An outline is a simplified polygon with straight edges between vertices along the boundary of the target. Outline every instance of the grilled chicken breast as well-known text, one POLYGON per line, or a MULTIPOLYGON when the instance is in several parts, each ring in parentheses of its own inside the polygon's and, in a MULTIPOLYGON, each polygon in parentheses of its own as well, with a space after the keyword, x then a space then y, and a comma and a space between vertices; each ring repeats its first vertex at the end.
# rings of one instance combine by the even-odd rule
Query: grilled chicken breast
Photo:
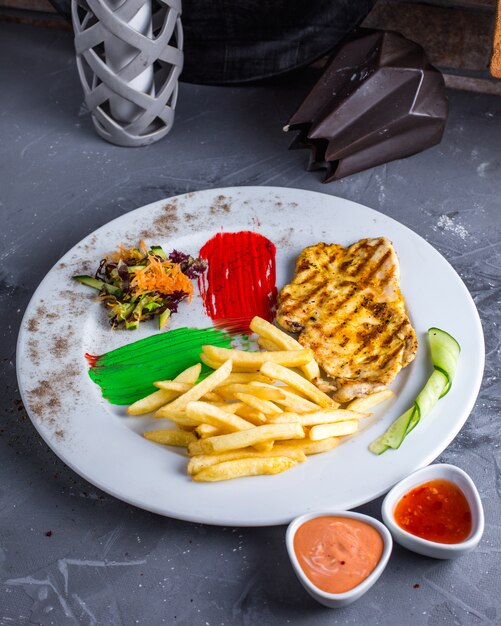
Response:
POLYGON ((399 264, 393 245, 387 238, 361 239, 347 248, 337 244, 318 243, 303 250, 297 260, 294 280, 280 291, 278 301, 277 322, 289 332, 300 333, 298 339, 301 344, 312 349, 319 364, 328 376, 323 385, 334 391, 333 397, 341 403, 382 389, 393 380, 400 370, 414 359, 417 349, 416 334, 405 311, 405 302, 399 287, 399 264))

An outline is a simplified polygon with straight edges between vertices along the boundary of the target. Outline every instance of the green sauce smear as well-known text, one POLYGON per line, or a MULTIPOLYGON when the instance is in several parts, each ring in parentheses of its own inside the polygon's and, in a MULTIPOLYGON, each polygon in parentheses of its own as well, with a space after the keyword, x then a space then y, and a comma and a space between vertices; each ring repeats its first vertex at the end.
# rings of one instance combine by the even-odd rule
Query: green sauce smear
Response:
MULTIPOLYGON (((189 328, 177 329, 134 342, 99 356, 85 355, 91 364, 89 375, 92 380, 101 387, 103 397, 113 404, 120 405, 129 405, 157 390, 152 383, 156 381, 172 379, 185 369, 200 362, 201 347, 206 344, 230 348, 232 337, 228 332, 210 327, 205 329, 189 328)), ((200 378, 207 376, 212 370, 204 365, 200 378)))

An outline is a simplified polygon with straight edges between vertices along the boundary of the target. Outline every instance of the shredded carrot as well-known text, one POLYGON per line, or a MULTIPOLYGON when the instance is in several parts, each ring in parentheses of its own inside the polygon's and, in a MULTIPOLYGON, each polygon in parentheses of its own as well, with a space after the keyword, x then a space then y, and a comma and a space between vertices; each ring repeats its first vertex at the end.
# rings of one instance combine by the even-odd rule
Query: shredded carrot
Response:
POLYGON ((122 259, 134 259, 140 261, 144 256, 147 252, 147 249, 143 255, 142 250, 142 246, 144 243, 142 240, 141 244, 141 249, 134 247, 128 248, 122 243, 119 245, 118 250, 110 254, 107 258, 111 261, 117 263, 122 259))
POLYGON ((175 291, 182 291, 188 293, 190 301, 194 290, 191 280, 182 272, 179 264, 164 260, 159 260, 157 257, 149 255, 149 264, 142 269, 135 270, 131 285, 134 289, 135 295, 156 291, 162 294, 169 294, 175 291))

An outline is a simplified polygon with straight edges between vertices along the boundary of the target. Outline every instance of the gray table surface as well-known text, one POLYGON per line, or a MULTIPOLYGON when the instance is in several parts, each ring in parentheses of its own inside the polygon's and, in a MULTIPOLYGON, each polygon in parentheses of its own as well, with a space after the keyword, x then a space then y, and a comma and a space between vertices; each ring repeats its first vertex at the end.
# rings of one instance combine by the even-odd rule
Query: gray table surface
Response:
MULTIPOLYGON (((307 89, 299 78, 237 88, 181 86, 176 122, 170 135, 158 144, 138 150, 109 146, 94 133, 78 82, 70 33, 0 23, 0 205, 1 209, 0 248, 2 419, 0 426, 0 626, 97 624, 114 625, 155 624, 218 625, 348 624, 431 625, 501 624, 501 451, 499 447, 500 382, 499 375, 501 340, 499 330, 501 245, 500 213, 501 155, 501 98, 451 91, 449 120, 442 145, 403 161, 391 163, 329 185, 322 185, 319 174, 305 172, 306 152, 286 150, 290 139, 280 129, 307 89), (37 435, 20 401, 15 372, 15 345, 21 317, 36 286, 61 255, 98 226, 141 205, 176 194, 210 187, 266 184, 315 190, 355 200, 393 217, 423 236, 449 260, 471 290, 484 324, 487 359, 482 391, 467 424, 439 460, 456 464, 471 473, 481 493, 486 515, 486 531, 477 551, 452 563, 419 557, 396 546, 388 567, 377 585, 356 604, 336 612, 317 605, 301 588, 290 568, 284 545, 284 527, 243 529, 211 527, 164 518, 127 505, 96 489, 66 467, 37 435)), ((379 518, 380 500, 359 509, 379 518)))

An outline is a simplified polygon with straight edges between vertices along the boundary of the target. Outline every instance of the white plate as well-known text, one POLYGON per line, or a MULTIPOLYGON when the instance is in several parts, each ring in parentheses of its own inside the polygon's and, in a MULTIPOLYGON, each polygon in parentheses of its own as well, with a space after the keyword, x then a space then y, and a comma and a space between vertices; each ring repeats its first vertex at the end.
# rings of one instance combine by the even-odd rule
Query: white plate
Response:
MULTIPOLYGON (((150 204, 122 216, 98 229, 69 251, 47 275, 32 298, 23 320, 17 346, 17 370, 22 399, 36 428, 57 455, 85 479, 118 498, 148 510, 181 519, 212 524, 257 526, 287 523, 298 515, 322 508, 350 509, 381 495, 402 478, 436 458, 455 437, 471 412, 481 383, 484 361, 484 341, 479 317, 468 291, 454 270, 435 249, 405 226, 371 209, 343 199, 301 190, 264 187, 242 187, 197 192, 150 204), (102 255, 120 242, 135 244, 143 237, 150 243, 194 253, 215 233, 223 230, 231 232, 249 229, 263 234, 277 245, 277 288, 291 280, 295 259, 303 247, 321 241, 349 244, 363 237, 385 236, 394 242, 401 264, 401 285, 420 344, 416 360, 399 374, 393 386, 398 399, 382 414, 368 420, 365 430, 331 452, 317 455, 292 470, 273 477, 256 477, 211 484, 192 483, 185 473, 186 459, 177 449, 161 447, 144 439, 140 434, 153 426, 151 418, 126 417, 123 409, 102 400, 99 388, 88 378, 85 352, 99 354, 157 332, 154 322, 143 323, 137 332, 111 331, 101 306, 93 300, 88 288, 75 284, 72 274, 93 273, 102 255), (438 403, 396 452, 390 451, 379 457, 369 452, 366 446, 410 405, 431 371, 426 336, 429 326, 441 327, 457 338, 463 351, 452 391, 438 403)), ((211 325, 197 296, 190 305, 181 306, 170 327, 211 325)))

